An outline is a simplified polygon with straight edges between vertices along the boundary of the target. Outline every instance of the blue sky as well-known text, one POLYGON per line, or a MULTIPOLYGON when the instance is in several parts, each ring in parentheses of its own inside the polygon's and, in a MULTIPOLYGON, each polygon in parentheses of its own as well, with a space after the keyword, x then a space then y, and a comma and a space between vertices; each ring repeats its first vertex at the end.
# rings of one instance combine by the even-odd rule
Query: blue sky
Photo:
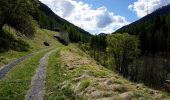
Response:
POLYGON ((134 3, 136 0, 80 0, 78 1, 82 1, 88 4, 92 4, 94 6, 91 6, 95 9, 100 7, 103 6, 107 7, 108 11, 113 12, 118 15, 123 16, 128 20, 126 21, 132 22, 138 19, 140 19, 134 14, 136 13, 134 13, 128 9, 128 6, 134 3))
POLYGON ((92 34, 106 33, 108 34, 113 32, 120 28, 137 20, 147 15, 147 10, 149 14, 150 13, 159 8, 170 3, 170 0, 39 0, 51 8, 53 11, 55 13, 61 17, 83 29, 91 33, 92 34))

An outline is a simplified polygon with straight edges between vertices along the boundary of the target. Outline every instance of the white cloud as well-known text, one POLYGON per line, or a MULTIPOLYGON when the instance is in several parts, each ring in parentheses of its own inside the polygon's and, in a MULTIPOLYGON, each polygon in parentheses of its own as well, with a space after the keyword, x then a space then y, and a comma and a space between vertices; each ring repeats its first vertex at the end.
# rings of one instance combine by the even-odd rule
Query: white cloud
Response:
POLYGON ((73 11, 75 7, 74 6, 73 4, 64 0, 56 0, 58 1, 53 1, 53 4, 55 4, 54 8, 55 6, 55 9, 53 10, 61 12, 60 11, 60 9, 63 17, 67 17, 70 16, 70 15, 73 11))
POLYGON ((63 18, 80 27, 91 33, 102 33, 100 32, 106 33, 110 33, 123 26, 129 23, 124 17, 120 16, 108 11, 106 7, 100 7, 96 9, 94 9, 93 10, 92 5, 87 4, 81 1, 71 0, 39 0, 46 4, 58 15, 63 18))
POLYGON ((139 18, 144 16, 148 14, 146 13, 150 13, 161 7, 166 5, 170 3, 170 0, 137 0, 137 1, 127 7, 130 9, 130 10, 135 12, 139 18))

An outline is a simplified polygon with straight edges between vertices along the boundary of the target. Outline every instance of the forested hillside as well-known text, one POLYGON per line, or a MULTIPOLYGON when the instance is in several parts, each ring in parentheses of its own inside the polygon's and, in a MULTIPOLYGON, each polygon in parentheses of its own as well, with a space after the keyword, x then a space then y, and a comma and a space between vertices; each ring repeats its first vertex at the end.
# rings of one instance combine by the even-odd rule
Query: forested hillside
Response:
POLYGON ((132 80, 146 83, 147 84, 154 87, 155 86, 159 87, 162 86, 163 82, 166 80, 170 79, 169 75, 170 75, 170 28, 170 3, 169 5, 162 7, 150 14, 137 21, 118 30, 114 33, 112 34, 116 34, 117 32, 121 33, 125 33, 126 32, 132 35, 139 37, 140 43, 141 54, 139 58, 140 59, 134 62, 134 63, 129 71, 130 77, 131 75, 132 80))
MULTIPOLYGON (((8 25, 15 28, 18 31, 28 37, 30 37, 34 36, 35 32, 34 24, 32 20, 36 20, 36 21, 42 29, 43 28, 44 28, 52 30, 64 30, 68 31, 70 39, 70 41, 75 42, 79 41, 86 42, 87 42, 89 38, 91 35, 87 32, 80 28, 76 26, 61 18, 52 12, 52 10, 48 8, 48 7, 37 0, 14 0, 16 1, 10 0, 6 0, 4 1, 0 1, 0 6, 1 4, 0 11, 0 25, 1 33, 3 33, 2 29, 4 25, 8 25)), ((6 40, 1 39, 2 46, 6 40)), ((3 45, 2 47, 4 47, 3 45)))
POLYGON ((81 42, 86 42, 88 41, 90 36, 91 36, 91 34, 80 28, 65 20, 61 18, 57 15, 49 8, 47 6, 40 2, 38 2, 39 6, 38 4, 38 8, 36 12, 32 13, 33 17, 38 21, 39 25, 43 28, 45 28, 53 30, 59 29, 68 31, 70 38, 71 41, 74 42, 83 41, 81 42), (38 12, 38 17, 37 15, 38 12), (46 20, 47 19, 49 20, 46 20))
POLYGON ((168 100, 170 96, 166 91, 169 91, 169 85, 164 85, 165 80, 170 80, 170 68, 169 49, 168 49, 170 41, 169 40, 170 24, 169 6, 158 9, 157 14, 149 15, 151 17, 145 17, 142 22, 138 21, 134 25, 132 30, 130 25, 118 31, 120 33, 93 35, 61 18, 57 15, 49 8, 44 4, 37 0, 0 0, 0 100, 33 100, 59 100, 78 100, 76 99, 85 100, 120 100, 168 100))
POLYGON ((170 4, 164 7, 160 8, 154 12, 135 22, 129 25, 125 26, 122 28, 116 31, 115 33, 119 32, 122 33, 126 32, 132 35, 138 35, 141 41, 141 48, 143 52, 144 53, 149 52, 153 54, 160 52, 170 52, 170 18, 170 4))
POLYGON ((165 81, 170 79, 170 54, 170 47, 170 5, 161 8, 137 21, 118 30, 111 35, 108 35, 100 34, 92 37, 90 42, 89 42, 88 46, 83 45, 82 48, 85 52, 86 51, 95 59, 101 64, 110 69, 116 71, 121 74, 125 77, 133 81, 143 83, 149 86, 156 88, 162 88, 165 81))

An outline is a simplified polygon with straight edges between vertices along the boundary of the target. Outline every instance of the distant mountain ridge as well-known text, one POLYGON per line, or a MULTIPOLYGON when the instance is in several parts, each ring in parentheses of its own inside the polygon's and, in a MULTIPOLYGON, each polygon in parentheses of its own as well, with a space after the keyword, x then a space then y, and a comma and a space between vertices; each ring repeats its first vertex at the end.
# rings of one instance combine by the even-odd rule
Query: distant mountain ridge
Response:
POLYGON ((147 20, 157 16, 160 16, 165 15, 170 13, 170 4, 167 5, 162 7, 149 14, 138 20, 132 23, 121 28, 114 32, 114 33, 119 32, 131 26, 132 25, 137 24, 143 21, 147 21, 147 20))
POLYGON ((142 18, 137 21, 130 24, 119 29, 115 32, 113 33, 122 33, 126 32, 132 35, 138 35, 141 41, 141 48, 143 52, 144 53, 149 52, 155 54, 153 53, 162 52, 170 52, 170 3, 169 5, 162 7, 156 10, 152 13, 142 18))
POLYGON ((39 7, 40 11, 42 11, 49 19, 53 19, 52 25, 51 28, 54 29, 56 27, 60 27, 60 29, 63 25, 64 27, 64 24, 70 25, 76 29, 78 31, 83 34, 88 35, 86 36, 90 36, 92 35, 88 32, 75 25, 60 17, 56 14, 47 6, 41 2, 37 2, 39 3, 39 7))

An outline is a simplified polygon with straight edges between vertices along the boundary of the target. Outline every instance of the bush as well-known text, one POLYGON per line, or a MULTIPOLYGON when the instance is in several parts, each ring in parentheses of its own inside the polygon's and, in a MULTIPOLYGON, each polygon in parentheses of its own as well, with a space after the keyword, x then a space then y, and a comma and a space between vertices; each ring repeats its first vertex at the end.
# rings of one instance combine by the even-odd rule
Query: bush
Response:
POLYGON ((1 8, 0 9, 0 29, 2 29, 5 24, 7 24, 12 27, 13 27, 18 31, 19 31, 23 34, 24 34, 29 37, 33 36, 35 32, 34 26, 32 24, 32 19, 29 14, 29 12, 31 4, 30 2, 34 2, 30 0, 1 0, 0 3, 1 8))
POLYGON ((0 52, 4 52, 9 50, 22 51, 28 51, 29 47, 30 47, 29 44, 28 44, 24 41, 20 39, 16 39, 13 35, 8 32, 1 30, 0 33, 0 45, 1 49, 0 47, 0 52))

